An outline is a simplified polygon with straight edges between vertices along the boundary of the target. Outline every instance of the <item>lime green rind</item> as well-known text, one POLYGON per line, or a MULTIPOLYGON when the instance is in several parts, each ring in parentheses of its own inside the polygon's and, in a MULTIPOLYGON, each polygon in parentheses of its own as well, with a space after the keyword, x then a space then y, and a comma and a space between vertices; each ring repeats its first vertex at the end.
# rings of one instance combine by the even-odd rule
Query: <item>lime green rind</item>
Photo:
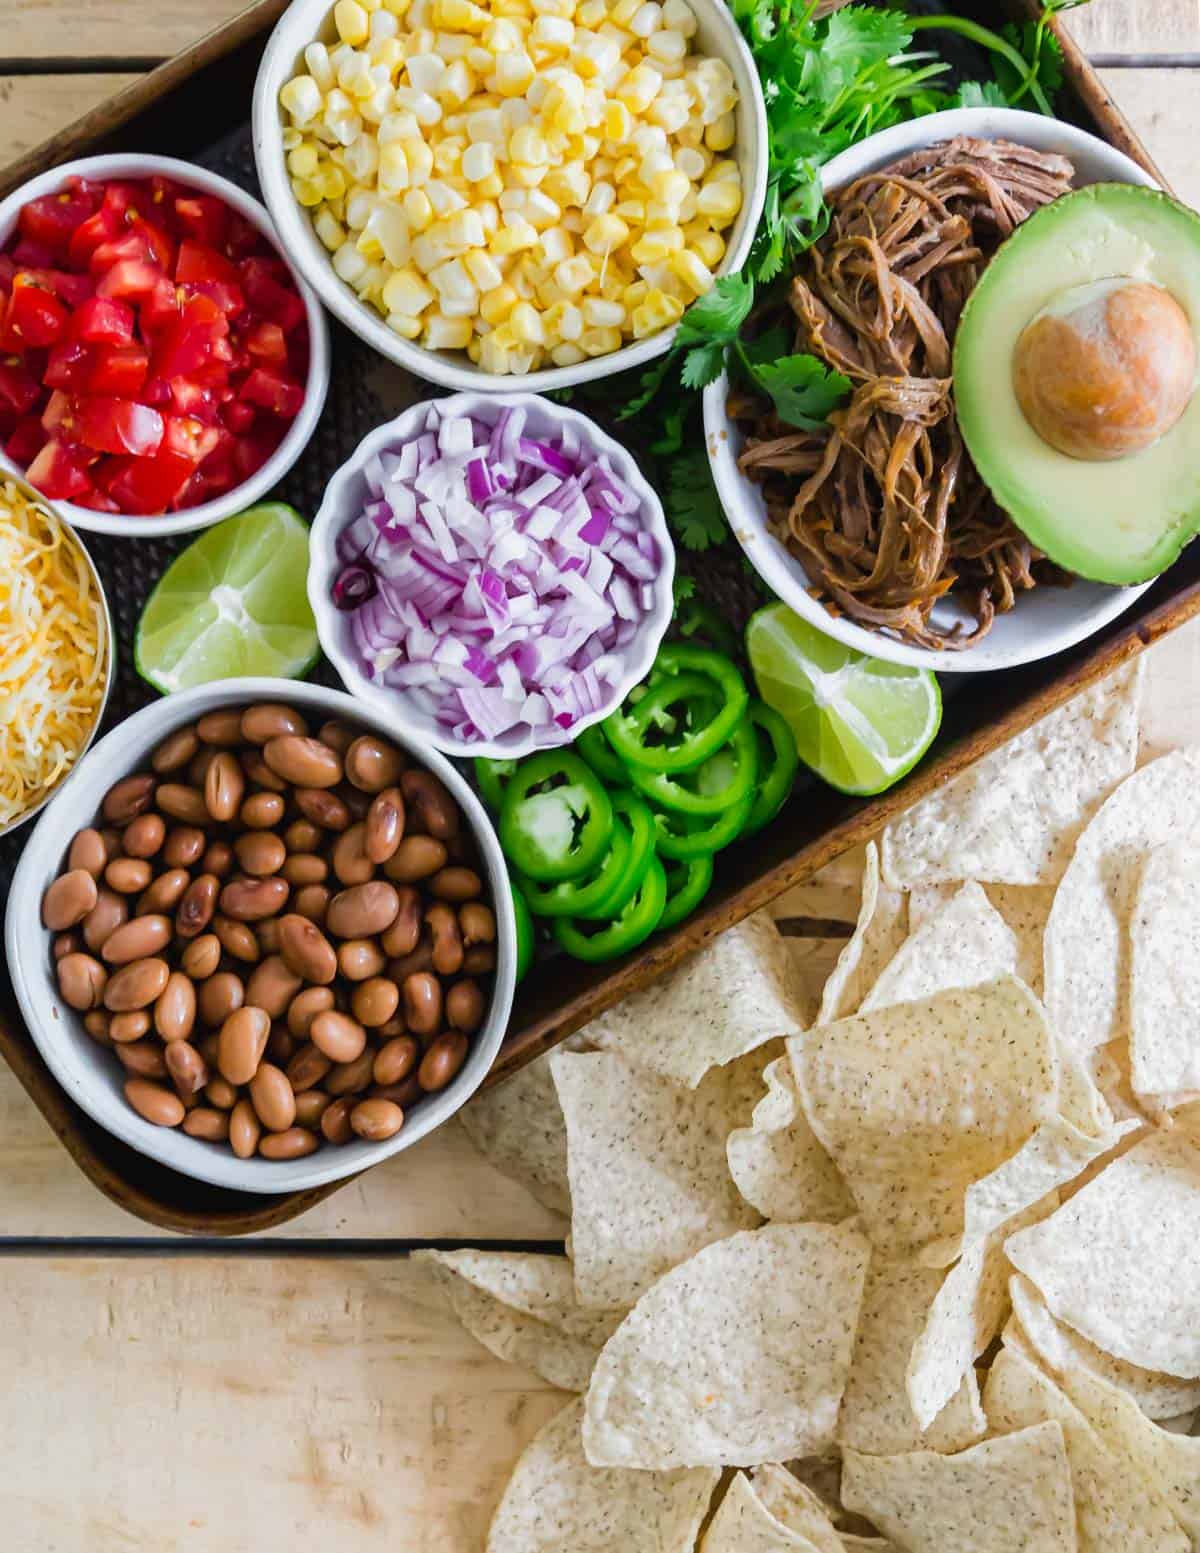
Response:
POLYGON ((940 688, 933 672, 875 660, 831 639, 778 602, 756 612, 746 628, 747 647, 760 695, 786 719, 794 734, 800 759, 827 784, 851 796, 871 796, 886 790, 904 777, 924 755, 940 728, 942 706, 940 688))
POLYGON ((321 656, 315 624, 307 598, 308 527, 298 513, 283 503, 262 503, 206 531, 172 562, 146 603, 134 641, 134 662, 138 675, 162 695, 222 678, 256 676, 300 677, 309 672, 321 656), (226 606, 235 616, 223 618, 212 596, 219 587, 228 590, 226 606))
MULTIPOLYGON (((1078 536, 1093 540, 1104 528, 1097 501, 1079 499, 1080 474, 1097 468, 1054 452, 1037 440, 1039 461, 1061 470, 1060 480, 1043 480, 1034 493, 1020 472, 1024 465, 1008 437, 996 436, 998 399, 1015 404, 1008 363, 996 363, 996 317, 1008 294, 1021 288, 1030 275, 1062 276, 1063 255, 1069 255, 1072 232, 1083 216, 1093 218, 1101 210, 1115 222, 1123 219, 1140 240, 1148 230, 1148 218, 1176 229, 1187 252, 1184 268, 1200 278, 1200 216, 1159 190, 1129 184, 1098 184, 1070 193, 1031 215, 1001 247, 967 300, 957 332, 953 364, 956 409, 964 440, 976 466, 998 502, 1032 543, 1056 564, 1087 580, 1123 587, 1150 581, 1169 567, 1200 529, 1200 393, 1177 425, 1144 454, 1098 466, 1097 479, 1126 465, 1134 479, 1181 459, 1170 479, 1178 512, 1154 546, 1110 553, 1078 536), (1070 491, 1071 474, 1076 475, 1074 503, 1070 491)), ((1192 299, 1181 298, 1196 327, 1200 326, 1200 279, 1192 299)), ((1089 278, 1101 279, 1114 272, 1105 269, 1089 278)), ((1110 534, 1121 529, 1118 522, 1106 525, 1110 534)))

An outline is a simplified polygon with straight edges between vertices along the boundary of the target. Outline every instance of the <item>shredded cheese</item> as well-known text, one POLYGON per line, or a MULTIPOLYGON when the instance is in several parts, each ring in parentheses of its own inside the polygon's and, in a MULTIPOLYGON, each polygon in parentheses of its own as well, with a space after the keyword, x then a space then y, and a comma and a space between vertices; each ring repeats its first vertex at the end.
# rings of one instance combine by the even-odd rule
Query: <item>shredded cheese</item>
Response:
POLYGON ((108 653, 103 610, 88 561, 78 544, 49 513, 27 498, 14 483, 0 484, 0 829, 38 803, 66 775, 87 743, 99 714, 104 691, 108 653))

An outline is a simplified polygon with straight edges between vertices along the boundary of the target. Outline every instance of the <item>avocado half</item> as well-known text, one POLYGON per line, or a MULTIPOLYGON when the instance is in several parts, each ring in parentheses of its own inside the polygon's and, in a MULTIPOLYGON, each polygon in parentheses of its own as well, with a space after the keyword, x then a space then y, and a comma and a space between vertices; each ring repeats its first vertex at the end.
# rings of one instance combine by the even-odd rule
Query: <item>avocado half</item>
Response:
POLYGON ((1085 578, 1113 584, 1131 584, 1151 579, 1168 567, 1200 527, 1200 391, 1196 391, 1177 423, 1150 448, 1118 460, 1091 462, 1069 457, 1044 442, 1025 419, 1013 388, 1012 367, 1017 342, 1027 324, 1058 294, 1069 288, 1114 277, 1130 277, 1163 286, 1184 309, 1200 348, 1200 216, 1158 191, 1126 184, 1098 184, 1071 193, 1033 214, 1002 245, 971 294, 960 321, 952 362, 958 422, 972 459, 997 501, 1034 545, 1058 565, 1085 578))

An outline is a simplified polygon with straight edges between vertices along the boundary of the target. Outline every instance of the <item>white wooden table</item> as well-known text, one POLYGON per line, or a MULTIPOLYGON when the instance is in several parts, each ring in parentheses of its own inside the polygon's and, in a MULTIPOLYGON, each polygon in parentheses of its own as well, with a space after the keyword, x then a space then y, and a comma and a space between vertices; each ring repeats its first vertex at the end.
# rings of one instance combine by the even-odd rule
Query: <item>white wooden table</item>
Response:
MULTIPOLYGON (((156 1234, 99 1196, 76 1170, 14 1079, 0 1069, 0 1548, 27 1553, 271 1553, 310 1543, 342 1553, 474 1553, 513 1458, 562 1398, 538 1380, 494 1361, 445 1315, 405 1253, 415 1242, 561 1243, 565 1223, 482 1162, 456 1127, 449 1127, 282 1230, 254 1242, 194 1243, 156 1234)), ((0 8, 0 158, 28 148, 240 8, 234 0, 7 0, 0 8)), ((1200 0, 1097 0, 1067 18, 1177 191, 1200 207, 1200 0)), ((1199 622, 1153 651, 1144 736, 1160 750, 1200 736, 1199 622)), ((813 979, 829 959, 825 945, 812 944, 813 979)))

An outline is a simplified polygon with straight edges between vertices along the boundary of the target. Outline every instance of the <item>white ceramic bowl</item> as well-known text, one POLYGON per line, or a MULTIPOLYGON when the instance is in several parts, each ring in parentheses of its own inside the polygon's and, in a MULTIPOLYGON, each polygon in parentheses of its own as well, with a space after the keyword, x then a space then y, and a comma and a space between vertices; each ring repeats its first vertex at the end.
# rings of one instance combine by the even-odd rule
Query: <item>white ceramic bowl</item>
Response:
MULTIPOLYGON (((676 331, 672 328, 611 353, 567 367, 551 367, 518 378, 492 375, 473 364, 463 351, 433 351, 407 341, 388 328, 383 317, 334 274, 328 252, 315 234, 307 212, 298 204, 290 186, 282 140, 285 116, 279 106, 279 91, 303 64, 303 50, 313 40, 334 40, 331 0, 293 0, 278 22, 263 54, 255 85, 252 120, 254 151, 263 197, 290 256, 333 314, 380 354, 421 377, 455 390, 502 393, 516 386, 541 392, 595 379, 643 365, 668 349, 676 331)), ((739 270, 748 255, 764 202, 767 178, 767 128, 762 88, 754 61, 724 0, 689 0, 697 19, 696 45, 705 55, 722 58, 732 70, 739 98, 736 114, 737 139, 732 153, 740 166, 743 190, 743 206, 727 237, 727 250, 716 272, 721 275, 739 270)))
MULTIPOLYGON (((100 181, 115 179, 144 179, 159 174, 223 200, 267 237, 287 266, 306 307, 310 352, 303 406, 270 458, 249 479, 217 499, 174 513, 152 516, 116 514, 95 511, 63 501, 57 507, 76 528, 128 538, 163 536, 198 531, 246 508, 270 491, 291 469, 311 439, 324 405, 330 379, 330 351, 327 321, 318 300, 276 232, 265 207, 228 180, 194 164, 171 158, 129 152, 78 159, 55 167, 20 186, 0 202, 0 248, 10 239, 23 204, 58 189, 70 175, 100 181)), ((0 469, 16 473, 24 472, 0 448, 0 469)))
POLYGON ((13 881, 5 927, 5 952, 19 1006, 40 1053, 70 1098, 98 1123, 138 1151, 183 1174, 223 1187, 261 1193, 283 1193, 311 1188, 352 1175, 410 1147, 456 1112, 478 1087, 493 1062, 506 1029, 515 988, 516 932, 508 875, 498 839, 478 798, 450 763, 344 693, 290 680, 246 678, 219 682, 173 695, 142 709, 98 743, 45 812, 26 844, 13 881), (114 782, 143 766, 154 747, 169 733, 212 710, 261 700, 284 701, 308 713, 312 723, 338 717, 389 737, 440 778, 456 799, 480 848, 497 921, 498 962, 487 1019, 473 1039, 467 1061, 450 1086, 415 1105, 398 1135, 383 1143, 355 1141, 342 1147, 325 1146, 306 1158, 286 1162, 238 1158, 225 1146, 197 1140, 180 1131, 152 1126, 131 1109, 123 1097, 124 1068, 85 1034, 80 1016, 62 1001, 51 966, 50 935, 42 925, 38 907, 46 888, 61 869, 70 840, 79 829, 92 823, 104 796, 114 782))
MULTIPOLYGON (((496 740, 467 744, 453 738, 435 719, 416 706, 403 690, 375 684, 360 667, 351 637, 350 615, 335 608, 332 598, 333 584, 342 567, 336 555, 336 537, 361 512, 368 499, 364 467, 373 454, 400 447, 422 431, 431 400, 410 407, 397 418, 368 434, 345 464, 331 478, 311 529, 308 592, 322 649, 351 693, 372 709, 379 719, 400 728, 422 747, 428 743, 458 758, 488 757, 517 760, 554 744, 536 743, 532 734, 511 730, 496 740)), ((506 407, 522 406, 527 412, 526 431, 535 438, 552 435, 566 424, 575 426, 583 447, 607 455, 620 477, 639 495, 644 526, 658 544, 663 563, 655 582, 653 607, 640 621, 637 633, 625 648, 615 650, 624 658, 623 674, 602 707, 562 732, 556 743, 565 744, 610 713, 648 673, 673 614, 674 548, 659 499, 628 451, 581 413, 531 394, 487 395, 465 393, 434 401, 444 413, 471 416, 493 423, 506 407)))
POLYGON ((45 511, 62 526, 72 545, 81 553, 88 568, 101 611, 100 648, 105 655, 104 681, 100 701, 91 728, 75 762, 66 775, 35 803, 7 824, 0 824, 1 839, 34 817, 73 780, 84 757, 94 741, 105 714, 115 675, 115 640, 110 609, 101 578, 90 555, 59 507, 36 491, 22 477, 0 470, 0 486, 11 480, 26 498, 45 511))
MULTIPOLYGON (((1085 639, 1128 608, 1150 583, 1124 589, 1077 579, 1067 588, 1045 586, 1019 596, 1014 610, 999 616, 982 642, 961 652, 922 649, 829 613, 808 591, 810 584, 803 565, 771 534, 760 489, 737 469, 740 438, 724 412, 730 385, 723 374, 703 394, 706 442, 717 490, 733 531, 755 570, 787 605, 826 634, 851 647, 889 661, 950 672, 992 671, 1042 659, 1085 639)), ((985 139, 1003 138, 1069 156, 1077 168, 1077 185, 1115 181, 1157 187, 1154 179, 1133 160, 1096 137, 1067 123, 1018 110, 985 108, 946 111, 885 130, 831 160, 823 171, 823 188, 834 190, 911 152, 962 133, 985 139)), ((937 604, 932 616, 940 626, 972 622, 969 613, 950 599, 937 604)))

